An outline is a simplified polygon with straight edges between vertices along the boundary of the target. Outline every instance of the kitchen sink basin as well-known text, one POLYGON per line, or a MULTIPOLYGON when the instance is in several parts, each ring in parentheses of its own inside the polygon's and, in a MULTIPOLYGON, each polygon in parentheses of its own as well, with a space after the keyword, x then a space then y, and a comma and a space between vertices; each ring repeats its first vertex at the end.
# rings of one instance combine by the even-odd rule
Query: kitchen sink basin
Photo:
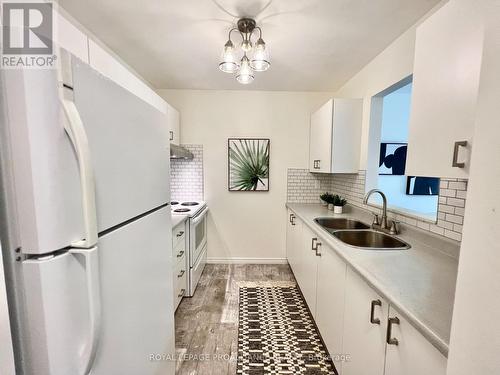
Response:
POLYGON ((352 229, 369 229, 370 227, 362 222, 356 220, 343 218, 321 217, 323 218, 316 218, 314 221, 325 229, 330 232, 339 230, 352 229))
POLYGON ((362 249, 381 250, 402 250, 409 249, 411 246, 405 242, 395 237, 379 232, 371 230, 342 230, 331 233, 337 238, 348 245, 362 249))

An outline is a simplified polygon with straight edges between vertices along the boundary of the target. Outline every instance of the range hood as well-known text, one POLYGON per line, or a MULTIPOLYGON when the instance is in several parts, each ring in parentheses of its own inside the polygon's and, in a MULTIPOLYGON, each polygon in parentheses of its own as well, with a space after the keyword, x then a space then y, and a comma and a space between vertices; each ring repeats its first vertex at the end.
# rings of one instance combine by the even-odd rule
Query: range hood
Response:
POLYGON ((191 160, 195 157, 194 156, 190 151, 183 147, 174 144, 170 144, 170 159, 178 159, 191 160))

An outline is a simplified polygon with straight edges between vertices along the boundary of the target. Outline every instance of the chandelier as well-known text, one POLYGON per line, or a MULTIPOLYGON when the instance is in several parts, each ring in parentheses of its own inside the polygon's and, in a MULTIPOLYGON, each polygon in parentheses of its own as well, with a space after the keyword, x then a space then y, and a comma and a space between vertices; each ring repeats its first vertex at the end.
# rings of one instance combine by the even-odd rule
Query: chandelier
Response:
POLYGON ((244 84, 250 84, 254 79, 254 72, 260 72, 265 71, 270 67, 269 54, 262 36, 261 28, 256 26, 255 20, 248 18, 242 18, 238 20, 236 28, 232 28, 229 32, 228 40, 224 46, 221 59, 219 66, 220 70, 226 73, 236 73, 236 78, 239 83, 244 84), (238 50, 234 45, 231 39, 231 33, 239 30, 242 40, 238 50), (252 42, 252 37, 257 29, 259 36, 255 43, 252 42))

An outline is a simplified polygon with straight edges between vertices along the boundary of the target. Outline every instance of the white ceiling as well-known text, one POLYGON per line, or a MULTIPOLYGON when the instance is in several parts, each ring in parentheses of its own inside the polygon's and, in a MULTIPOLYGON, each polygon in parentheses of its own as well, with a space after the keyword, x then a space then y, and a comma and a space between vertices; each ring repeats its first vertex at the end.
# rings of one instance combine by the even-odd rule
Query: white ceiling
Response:
POLYGON ((337 89, 435 5, 440 0, 274 0, 266 7, 268 0, 60 0, 60 5, 105 43, 156 88, 285 90, 296 91, 333 91, 337 89), (268 71, 256 74, 255 81, 250 85, 243 86, 237 83, 233 76, 218 70, 218 61, 229 30, 238 18, 243 16, 256 17, 258 24, 263 30, 263 37, 270 49, 272 65, 268 71))

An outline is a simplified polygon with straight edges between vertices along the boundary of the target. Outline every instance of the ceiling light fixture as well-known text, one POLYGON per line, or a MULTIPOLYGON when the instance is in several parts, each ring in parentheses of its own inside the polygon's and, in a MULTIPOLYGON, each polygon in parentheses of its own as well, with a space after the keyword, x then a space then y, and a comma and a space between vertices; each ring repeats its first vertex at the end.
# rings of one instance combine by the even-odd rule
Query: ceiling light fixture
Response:
POLYGON ((236 76, 237 81, 242 84, 250 84, 254 79, 254 71, 261 72, 267 70, 270 66, 269 52, 262 37, 262 32, 261 28, 256 26, 255 20, 248 18, 243 18, 237 21, 237 27, 231 29, 229 32, 228 40, 224 46, 221 59, 219 66, 220 70, 227 73, 237 73, 236 76), (240 45, 241 51, 236 49, 231 39, 231 33, 234 31, 239 31, 242 41, 240 45), (259 36, 255 44, 252 41, 252 37, 255 30, 259 30, 259 36))

